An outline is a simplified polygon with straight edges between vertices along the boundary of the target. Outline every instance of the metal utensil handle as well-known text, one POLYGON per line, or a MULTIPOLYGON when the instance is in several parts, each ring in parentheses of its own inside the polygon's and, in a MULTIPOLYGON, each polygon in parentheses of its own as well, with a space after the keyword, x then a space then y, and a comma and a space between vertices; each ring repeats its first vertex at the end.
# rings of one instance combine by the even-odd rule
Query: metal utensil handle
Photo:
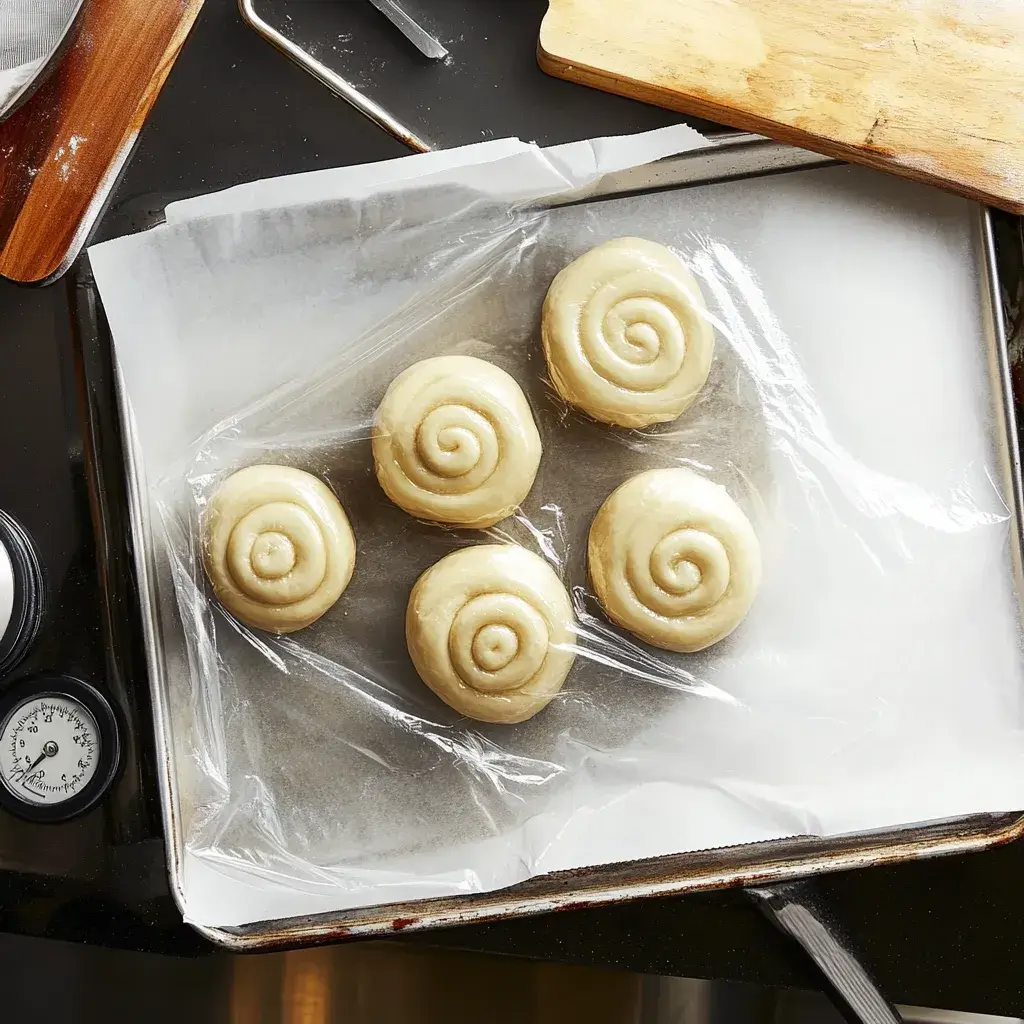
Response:
POLYGON ((244 20, 256 31, 339 96, 382 128, 414 150, 421 152, 431 151, 433 147, 417 135, 383 107, 359 91, 356 87, 333 71, 261 18, 255 9, 255 0, 238 0, 239 9, 244 20))
POLYGON ((421 26, 394 0, 370 0, 371 4, 379 11, 425 56, 431 59, 444 59, 448 54, 447 49, 421 26))
POLYGON ((815 885, 808 880, 745 889, 746 893, 773 924, 799 944, 827 981, 825 992, 846 1019, 853 1024, 898 1024, 903 1019, 884 996, 850 947, 849 943, 825 906, 815 885))

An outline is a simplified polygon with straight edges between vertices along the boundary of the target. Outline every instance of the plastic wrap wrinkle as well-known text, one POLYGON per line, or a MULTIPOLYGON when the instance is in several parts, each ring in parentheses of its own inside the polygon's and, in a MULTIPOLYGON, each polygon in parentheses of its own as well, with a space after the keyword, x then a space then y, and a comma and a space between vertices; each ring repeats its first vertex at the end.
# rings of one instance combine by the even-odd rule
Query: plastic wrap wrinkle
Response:
MULTIPOLYGON (((174 248, 204 254, 193 277, 170 282, 175 352, 209 344, 214 366, 256 334, 256 347, 287 340, 271 386, 240 388, 243 410, 208 416, 206 435, 191 449, 154 430, 158 543, 167 560, 185 636, 189 671, 171 677, 177 747, 199 770, 187 816, 186 896, 191 919, 218 925, 503 887, 544 872, 802 834, 828 835, 1024 805, 1019 708, 1022 648, 1009 554, 1012 520, 1003 496, 970 203, 859 169, 828 169, 538 211, 513 210, 439 193, 404 192, 394 208, 409 215, 391 232, 377 197, 349 201, 357 234, 333 237, 334 203, 177 225, 174 248), (718 339, 710 378, 695 403, 676 421, 640 431, 603 427, 566 408, 546 383, 538 327, 541 302, 554 273, 600 241, 635 234, 674 247, 700 282, 718 339), (694 656, 655 650, 608 624, 587 586, 586 536, 595 511, 616 486, 643 469, 682 464, 723 485, 752 520, 764 553, 764 584, 747 620, 729 638, 694 656), (577 617, 574 669, 554 702, 521 726, 485 725, 458 717, 417 680, 405 650, 402 623, 410 587, 426 568, 459 546, 513 541, 546 558, 570 589, 577 617), (545 446, 537 481, 518 514, 486 531, 453 530, 416 521, 388 502, 375 482, 368 435, 375 408, 392 378, 416 360, 448 353, 492 360, 524 387, 545 446), (321 476, 340 497, 358 538, 355 576, 337 605, 310 628, 284 639, 250 631, 217 607, 199 559, 204 507, 226 473, 256 463, 294 465, 321 476), (365 301, 350 320, 365 327, 331 349, 328 331, 347 332, 320 268, 339 256, 366 275, 365 301), (390 311, 372 293, 426 257, 431 273, 410 272, 390 311), (363 226, 372 225, 372 261, 354 259, 363 226), (272 268, 279 279, 269 304, 259 294, 272 268), (453 212, 441 225, 428 219, 437 200, 453 212), (309 302, 308 273, 317 278, 325 303, 309 302)), ((112 318, 119 356, 135 326, 112 318)))
POLYGON ((382 192, 444 184, 467 185, 508 201, 533 198, 585 186, 598 177, 707 145, 704 137, 682 123, 633 136, 584 140, 543 149, 515 138, 495 140, 370 164, 328 169, 262 180, 169 204, 166 211, 168 225, 204 217, 233 215, 334 200, 341 196, 374 195, 382 192))

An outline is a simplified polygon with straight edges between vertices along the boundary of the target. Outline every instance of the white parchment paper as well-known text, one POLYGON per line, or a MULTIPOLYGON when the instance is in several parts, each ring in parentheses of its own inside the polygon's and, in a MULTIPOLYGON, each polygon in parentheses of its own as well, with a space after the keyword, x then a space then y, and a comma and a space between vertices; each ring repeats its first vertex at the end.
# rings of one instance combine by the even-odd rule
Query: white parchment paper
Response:
MULTIPOLYGON (((190 712, 202 679, 190 678, 164 556, 154 551, 178 793, 186 841, 183 894, 188 919, 219 926, 388 902, 497 888, 547 871, 802 834, 829 835, 1024 805, 1020 628, 1010 564, 1010 517, 1003 499, 977 244, 977 208, 963 200, 861 169, 831 168, 623 199, 555 212, 545 242, 567 253, 616 235, 639 234, 691 251, 712 243, 731 253, 756 281, 748 311, 719 343, 741 354, 743 322, 758 339, 750 352, 791 352, 801 395, 818 411, 819 470, 811 480, 780 471, 765 586, 741 635, 702 670, 732 701, 693 701, 666 709, 648 729, 576 763, 571 779, 517 827, 486 839, 355 863, 327 859, 294 871, 274 857, 239 856, 209 840, 207 787, 190 712)), ((163 478, 215 423, 287 382, 304 380, 430 285, 429 272, 472 243, 493 207, 581 187, 597 175, 701 143, 668 128, 637 140, 608 140, 545 153, 512 140, 360 168, 262 182, 170 207, 167 226, 89 250, 113 333, 147 480, 163 478), (437 214, 465 208, 466 190, 484 198, 471 230, 454 215, 439 224, 437 214)))

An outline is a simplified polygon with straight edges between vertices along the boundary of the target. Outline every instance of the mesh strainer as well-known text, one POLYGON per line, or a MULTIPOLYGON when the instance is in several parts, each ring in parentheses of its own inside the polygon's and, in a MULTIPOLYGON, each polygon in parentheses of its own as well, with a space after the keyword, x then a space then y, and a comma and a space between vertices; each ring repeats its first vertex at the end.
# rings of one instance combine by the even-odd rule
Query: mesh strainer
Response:
POLYGON ((13 111, 32 91, 55 61, 71 31, 85 0, 0 0, 0 120, 13 111))

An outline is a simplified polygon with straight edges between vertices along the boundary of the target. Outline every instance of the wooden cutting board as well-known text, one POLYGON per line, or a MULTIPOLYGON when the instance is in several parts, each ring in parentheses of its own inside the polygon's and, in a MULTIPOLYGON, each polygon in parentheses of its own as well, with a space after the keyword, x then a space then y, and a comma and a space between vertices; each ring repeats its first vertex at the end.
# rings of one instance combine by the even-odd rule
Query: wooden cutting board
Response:
POLYGON ((1024 0, 552 0, 540 33, 539 58, 542 68, 553 75, 762 134, 820 152, 942 186, 1016 213, 1024 213, 1024 0))
POLYGON ((56 69, 28 101, 0 125, 0 275, 24 283, 46 282, 66 271, 84 243, 132 149, 140 129, 204 0, 86 0, 76 37, 56 69))

